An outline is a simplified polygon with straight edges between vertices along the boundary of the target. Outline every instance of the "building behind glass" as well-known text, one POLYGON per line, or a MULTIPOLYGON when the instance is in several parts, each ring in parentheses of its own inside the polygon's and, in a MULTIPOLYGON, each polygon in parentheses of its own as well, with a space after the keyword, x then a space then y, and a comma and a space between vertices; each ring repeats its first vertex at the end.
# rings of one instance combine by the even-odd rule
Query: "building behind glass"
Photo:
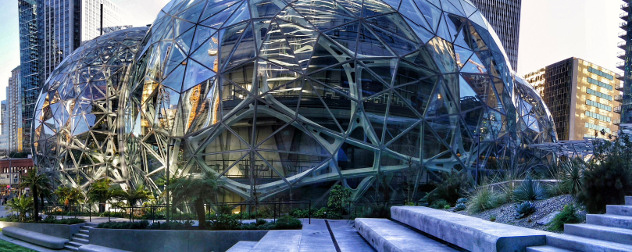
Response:
POLYGON ((500 39, 509 59, 511 65, 514 70, 517 70, 519 41, 521 2, 521 0, 472 0, 491 25, 500 39))

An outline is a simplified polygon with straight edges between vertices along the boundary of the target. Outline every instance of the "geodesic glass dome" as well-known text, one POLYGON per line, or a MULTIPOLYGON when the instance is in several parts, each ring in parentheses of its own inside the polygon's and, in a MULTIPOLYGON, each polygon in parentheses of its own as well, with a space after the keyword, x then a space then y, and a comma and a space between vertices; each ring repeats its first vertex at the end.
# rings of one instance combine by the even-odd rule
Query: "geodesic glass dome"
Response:
POLYGON ((263 200, 274 197, 299 199, 320 196, 337 182, 353 189, 355 199, 380 185, 389 187, 395 197, 404 193, 399 185, 424 181, 436 171, 469 171, 484 165, 487 157, 504 155, 506 148, 517 145, 513 79, 508 61, 497 37, 481 13, 468 0, 295 0, 209 0, 195 1, 173 0, 162 10, 149 31, 131 72, 125 100, 127 155, 126 166, 141 167, 145 182, 160 190, 154 182, 168 170, 173 177, 206 171, 217 174, 227 192, 222 201, 263 200))
POLYGON ((139 43, 147 32, 147 28, 132 28, 106 34, 87 42, 72 53, 53 71, 43 87, 37 102, 33 127, 32 151, 37 165, 46 171, 58 171, 63 183, 85 187, 96 179, 107 177, 118 183, 125 183, 129 178, 129 172, 122 170, 119 164, 119 152, 117 111, 119 104, 119 89, 126 75, 127 67, 133 60, 138 48, 139 43))
POLYGON ((517 113, 519 121, 518 125, 521 143, 524 144, 536 144, 548 142, 556 142, 557 140, 554 121, 552 116, 545 103, 535 89, 525 80, 519 76, 515 76, 516 82, 516 91, 518 98, 517 113))

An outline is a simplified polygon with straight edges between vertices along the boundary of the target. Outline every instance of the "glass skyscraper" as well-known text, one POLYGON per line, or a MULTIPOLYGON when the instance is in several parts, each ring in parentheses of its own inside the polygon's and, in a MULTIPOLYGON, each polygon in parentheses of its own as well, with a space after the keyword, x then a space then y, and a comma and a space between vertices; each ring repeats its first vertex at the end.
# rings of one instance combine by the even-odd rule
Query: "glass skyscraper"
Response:
POLYGON ((624 11, 619 17, 624 20, 619 26, 624 30, 619 36, 625 41, 619 42, 618 46, 625 51, 618 55, 624 61, 618 64, 618 68, 624 71, 623 75, 619 77, 623 82, 623 85, 619 88, 623 93, 621 108, 621 123, 626 124, 632 123, 632 49, 632 35, 630 23, 630 8, 631 0, 624 0, 620 8, 624 11))
POLYGON ((479 9, 480 12, 486 17, 498 36, 505 50, 511 65, 514 70, 517 70, 517 66, 519 42, 521 0, 471 0, 479 9))

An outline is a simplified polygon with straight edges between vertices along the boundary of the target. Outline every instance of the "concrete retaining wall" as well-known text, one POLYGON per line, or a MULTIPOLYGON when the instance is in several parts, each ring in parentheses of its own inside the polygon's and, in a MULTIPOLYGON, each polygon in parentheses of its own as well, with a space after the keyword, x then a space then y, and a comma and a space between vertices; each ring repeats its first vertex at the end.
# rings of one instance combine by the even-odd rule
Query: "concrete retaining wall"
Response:
POLYGON ((215 231, 183 230, 142 230, 94 228, 90 230, 90 236, 89 240, 90 244, 131 251, 153 251, 157 252, 164 251, 225 251, 235 244, 239 241, 258 241, 269 231, 261 230, 237 230, 215 231))
POLYGON ((53 236, 67 239, 71 239, 72 235, 80 231, 80 227, 85 225, 85 223, 75 224, 70 225, 64 224, 35 223, 6 222, 0 220, 0 228, 9 227, 16 227, 31 231, 53 236))

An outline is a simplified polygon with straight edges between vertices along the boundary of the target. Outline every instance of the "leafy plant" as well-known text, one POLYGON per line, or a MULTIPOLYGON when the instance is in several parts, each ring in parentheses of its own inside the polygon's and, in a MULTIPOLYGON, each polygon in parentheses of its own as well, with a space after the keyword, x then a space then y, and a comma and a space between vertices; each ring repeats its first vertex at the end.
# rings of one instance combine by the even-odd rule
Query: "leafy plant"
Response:
POLYGON ((515 214, 516 219, 520 219, 525 217, 528 216, 536 211, 535 205, 532 202, 528 201, 524 201, 526 202, 518 203, 517 203, 515 207, 516 211, 516 216, 515 214))
POLYGON ((458 199, 466 195, 467 189, 472 185, 468 182, 471 180, 466 173, 454 173, 452 172, 448 174, 444 174, 443 178, 441 182, 436 184, 436 188, 425 196, 423 200, 427 201, 431 205, 433 205, 435 201, 443 200, 447 201, 449 205, 455 204, 458 199))
POLYGON ((49 178, 45 174, 39 173, 37 167, 36 167, 28 171, 26 175, 21 177, 20 188, 30 188, 30 193, 32 198, 33 204, 33 212, 32 216, 35 222, 39 222, 39 203, 38 199, 41 194, 48 194, 47 192, 51 190, 52 187, 49 178))
POLYGON ((605 141, 594 143, 595 147, 594 156, 584 172, 581 187, 581 191, 578 196, 579 202, 583 204, 589 213, 604 213, 606 205, 610 204, 615 205, 624 203, 624 196, 632 193, 632 168, 630 160, 632 160, 632 143, 629 139, 629 135, 623 135, 613 142, 605 141))
POLYGON ((544 199, 546 196, 545 188, 541 186, 539 182, 536 182, 528 176, 514 191, 513 196, 514 200, 521 201, 530 201, 544 199))
POLYGON ((430 206, 431 208, 440 209, 444 208, 445 205, 448 205, 449 207, 449 203, 445 200, 443 199, 441 199, 434 201, 430 206))
POLYGON ((133 222, 107 222, 101 223, 96 227, 100 228, 119 229, 145 229, 149 226, 149 222, 145 220, 141 221, 133 222))
POLYGON ((71 204, 72 205, 77 203, 83 199, 84 197, 83 193, 77 188, 73 187, 61 186, 56 189, 54 193, 57 195, 60 204, 63 204, 65 207, 67 211, 71 204))
POLYGON ((497 218, 496 215, 491 215, 489 218, 490 221, 495 222, 497 218))
POLYGON ((478 213, 487 210, 495 208, 505 203, 504 197, 500 194, 494 193, 486 186, 480 186, 474 194, 470 198, 467 205, 468 211, 472 213, 478 213))
POLYGON ((115 195, 115 190, 111 187, 111 183, 110 179, 107 178, 98 180, 91 184, 87 192, 88 199, 92 202, 97 202, 99 205, 99 213, 103 213, 105 210, 105 205, 108 200, 112 199, 115 195))
POLYGON ((573 205, 567 204, 560 213, 555 216, 549 225, 548 229, 552 231, 563 231, 565 223, 579 223, 583 221, 583 219, 577 212, 578 209, 573 205))
POLYGON ((302 228, 302 224, 301 221, 295 218, 288 215, 285 215, 280 217, 277 221, 275 225, 275 229, 298 229, 302 228))
POLYGON ((146 200, 152 197, 150 191, 146 190, 143 185, 142 185, 134 189, 129 187, 125 190, 118 188, 114 188, 112 192, 112 196, 120 200, 125 200, 129 206, 137 206, 138 202, 146 200))
POLYGON ((331 190, 328 199, 327 205, 330 215, 335 213, 336 216, 331 216, 332 217, 341 217, 346 211, 347 206, 352 193, 351 189, 344 187, 340 185, 335 185, 331 190))
MULTIPOLYGON (((173 201, 175 205, 188 201, 193 203, 198 219, 200 229, 204 229, 206 224, 205 206, 204 206, 205 202, 211 202, 209 196, 215 194, 218 189, 218 183, 216 178, 210 173, 205 173, 200 177, 195 177, 191 176, 184 178, 178 178, 173 180, 169 185, 167 189, 172 192, 173 201)), ((227 211, 230 213, 231 209, 227 211)))
POLYGON ((43 223, 62 224, 66 224, 70 225, 74 224, 85 223, 85 220, 77 218, 73 218, 57 219, 53 216, 49 215, 43 220, 42 221, 43 223))
POLYGON ((228 214, 217 214, 217 215, 211 217, 210 227, 213 229, 218 230, 236 230, 240 229, 242 223, 238 220, 236 215, 228 214))
POLYGON ((33 210, 33 198, 22 196, 14 198, 11 200, 7 201, 7 206, 11 211, 16 212, 17 212, 19 217, 18 219, 21 223, 26 221, 26 213, 29 211, 33 210))

